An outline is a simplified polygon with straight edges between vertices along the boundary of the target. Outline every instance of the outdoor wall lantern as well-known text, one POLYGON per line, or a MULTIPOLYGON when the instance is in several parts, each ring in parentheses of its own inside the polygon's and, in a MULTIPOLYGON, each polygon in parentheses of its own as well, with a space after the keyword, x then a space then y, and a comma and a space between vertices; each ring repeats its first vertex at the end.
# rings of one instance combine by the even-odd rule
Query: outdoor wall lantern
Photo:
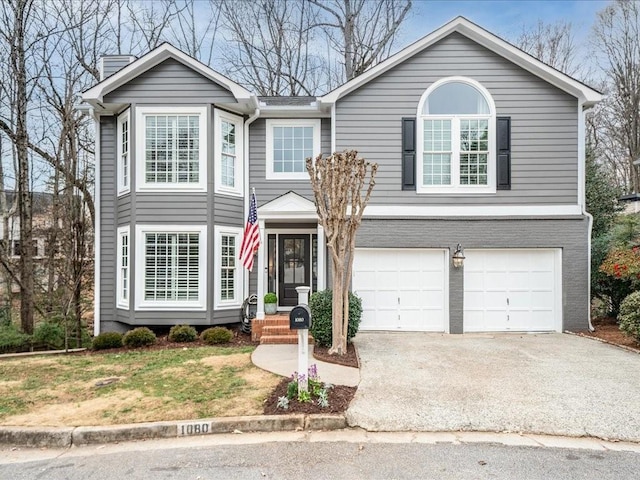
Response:
POLYGON ((454 268, 458 268, 462 267, 465 259, 464 252, 462 247, 460 243, 458 243, 452 257, 452 260, 454 268))

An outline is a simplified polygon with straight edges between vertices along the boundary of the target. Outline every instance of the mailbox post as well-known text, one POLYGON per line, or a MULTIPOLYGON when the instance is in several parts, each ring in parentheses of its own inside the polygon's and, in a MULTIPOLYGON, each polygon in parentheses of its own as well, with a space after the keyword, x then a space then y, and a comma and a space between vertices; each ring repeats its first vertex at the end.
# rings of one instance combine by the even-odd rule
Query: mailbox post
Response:
POLYGON ((299 305, 293 308, 290 314, 290 329, 296 329, 298 332, 298 374, 299 378, 298 385, 299 390, 304 391, 308 391, 308 332, 311 325, 311 313, 307 304, 308 300, 308 296, 310 289, 309 287, 297 287, 299 305))

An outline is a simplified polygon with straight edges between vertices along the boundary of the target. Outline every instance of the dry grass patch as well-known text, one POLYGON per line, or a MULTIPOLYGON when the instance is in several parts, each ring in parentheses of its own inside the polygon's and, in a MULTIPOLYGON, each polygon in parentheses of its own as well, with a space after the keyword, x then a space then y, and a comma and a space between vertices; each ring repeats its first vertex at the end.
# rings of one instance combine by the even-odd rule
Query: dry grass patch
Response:
POLYGON ((183 420, 207 417, 260 414, 263 402, 278 382, 279 378, 254 366, 251 362, 250 355, 254 347, 204 347, 187 349, 136 351, 122 353, 60 356, 48 359, 22 358, 0 362, 0 425, 104 425, 169 420, 183 420))

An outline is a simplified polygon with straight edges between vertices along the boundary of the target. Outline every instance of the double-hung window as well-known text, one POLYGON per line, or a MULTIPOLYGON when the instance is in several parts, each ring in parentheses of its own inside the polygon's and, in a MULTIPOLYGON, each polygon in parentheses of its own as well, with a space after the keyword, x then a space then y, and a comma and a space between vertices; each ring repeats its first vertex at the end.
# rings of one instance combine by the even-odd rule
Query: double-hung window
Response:
POLYGON ((495 108, 489 92, 476 82, 466 78, 456 77, 437 82, 425 92, 420 103, 418 113, 418 148, 417 163, 418 183, 417 192, 422 193, 492 193, 496 191, 496 150, 495 139, 496 125, 495 108))
POLYGON ((205 288, 206 258, 206 226, 143 226, 137 225, 136 230, 136 299, 137 309, 160 309, 169 308, 202 310, 206 307, 205 288))
POLYGON ((216 109, 214 115, 215 134, 214 139, 214 161, 215 193, 220 193, 238 196, 242 196, 244 179, 243 174, 244 167, 243 148, 243 119, 238 116, 216 109))
POLYGON ((319 119, 290 119, 284 120, 266 119, 266 178, 274 180, 285 180, 289 179, 298 180, 308 180, 309 176, 306 169, 306 158, 314 158, 321 152, 320 139, 320 132, 321 124, 319 119))
POLYGON ((136 163, 137 189, 141 191, 206 191, 207 171, 207 130, 206 125, 207 107, 136 107, 136 163))
POLYGON ((117 286, 117 308, 129 309, 130 275, 130 246, 130 226, 118 227, 117 236, 117 286))
POLYGON ((117 189, 118 195, 122 195, 130 191, 130 115, 129 110, 127 110, 119 115, 117 122, 117 189))
POLYGON ((221 226, 215 226, 215 283, 214 287, 215 295, 215 308, 220 309, 238 307, 242 304, 241 293, 243 281, 243 270, 238 259, 241 241, 242 229, 233 227, 221 226))

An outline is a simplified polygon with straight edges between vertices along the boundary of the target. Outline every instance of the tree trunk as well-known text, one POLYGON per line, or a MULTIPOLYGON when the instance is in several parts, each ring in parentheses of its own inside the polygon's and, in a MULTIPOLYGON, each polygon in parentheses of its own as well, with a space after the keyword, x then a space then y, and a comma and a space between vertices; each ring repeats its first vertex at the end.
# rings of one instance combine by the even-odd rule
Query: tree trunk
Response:
POLYGON ((30 188, 30 169, 28 151, 27 109, 27 78, 25 54, 25 14, 28 2, 24 0, 18 0, 15 5, 14 41, 11 47, 12 64, 15 76, 16 88, 16 151, 18 163, 17 187, 18 193, 18 213, 20 224, 20 267, 21 293, 21 326, 24 333, 32 334, 34 327, 33 297, 34 275, 32 221, 32 206, 30 188))
POLYGON ((339 260, 337 262, 335 257, 332 263, 333 273, 333 281, 332 312, 332 345, 328 353, 342 355, 346 352, 345 338, 341 333, 343 330, 343 296, 342 294, 344 286, 343 280, 344 278, 344 266, 339 260))
POLYGON ((354 77, 354 68, 353 64, 354 56, 354 43, 353 34, 355 17, 352 9, 351 0, 344 0, 345 11, 344 30, 344 50, 345 70, 346 80, 349 81, 354 77))

